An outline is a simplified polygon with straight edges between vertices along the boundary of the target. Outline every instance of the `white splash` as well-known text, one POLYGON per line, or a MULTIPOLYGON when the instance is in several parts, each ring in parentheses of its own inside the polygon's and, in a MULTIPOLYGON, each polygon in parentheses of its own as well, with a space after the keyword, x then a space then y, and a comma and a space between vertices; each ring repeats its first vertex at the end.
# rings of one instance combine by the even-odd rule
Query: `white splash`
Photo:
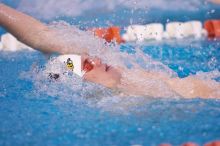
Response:
POLYGON ((145 0, 85 0, 87 1, 81 0, 69 0, 61 1, 53 0, 49 0, 46 2, 43 0, 36 0, 32 1, 28 0, 21 0, 18 9, 23 11, 24 12, 29 13, 37 17, 43 18, 46 19, 50 19, 55 18, 59 16, 68 16, 73 17, 81 15, 86 12, 89 11, 100 12, 110 12, 118 8, 124 7, 125 8, 133 9, 135 6, 135 9, 142 9, 146 10, 147 9, 156 8, 162 10, 177 10, 192 11, 196 11, 200 9, 205 6, 205 1, 203 0, 183 0, 185 1, 179 0, 145 0))

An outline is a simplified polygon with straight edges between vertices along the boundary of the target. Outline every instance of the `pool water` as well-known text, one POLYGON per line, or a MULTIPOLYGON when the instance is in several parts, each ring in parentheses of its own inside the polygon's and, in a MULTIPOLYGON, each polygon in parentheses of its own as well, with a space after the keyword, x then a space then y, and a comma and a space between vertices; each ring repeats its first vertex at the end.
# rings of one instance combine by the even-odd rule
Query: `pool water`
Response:
MULTIPOLYGON (((77 145, 136 145, 155 146, 161 143, 170 143, 174 145, 179 145, 187 141, 192 141, 199 144, 203 144, 209 141, 220 139, 220 99, 200 99, 202 98, 188 99, 155 98, 137 97, 125 97, 122 99, 118 97, 105 97, 107 93, 105 93, 101 100, 96 98, 88 99, 81 97, 79 93, 73 95, 72 91, 64 86, 48 86, 57 88, 55 89, 44 88, 44 82, 39 84, 35 77, 38 73, 33 73, 34 69, 43 67, 47 61, 42 53, 38 52, 30 52, 25 50, 18 52, 0 52, 0 145, 37 145, 66 145, 68 146, 77 145), (123 104, 131 104, 128 106, 123 104)), ((217 40, 205 40, 207 39, 195 40, 186 39, 181 41, 171 40, 163 42, 151 42, 139 44, 137 43, 127 43, 120 46, 120 52, 126 52, 131 55, 136 53, 138 49, 146 55, 149 55, 153 60, 161 62, 171 69, 181 78, 193 75, 206 76, 213 77, 215 80, 220 81, 220 42, 217 40)), ((101 21, 97 24, 103 26, 106 21, 100 17, 101 21)), ((83 23, 88 27, 95 24, 83 23)), ((218 14, 214 14, 208 17, 218 17, 218 14)), ((2 1, 11 4, 13 1, 2 1)), ((204 11, 209 8, 205 8, 200 11, 204 11)), ((204 16, 196 15, 198 18, 204 16)), ((175 18, 169 16, 171 20, 175 18)))
MULTIPOLYGON (((45 60, 44 56, 40 53, 36 52, 28 52, 27 51, 14 53, 0 52, 0 58, 1 74, 0 78, 1 84, 0 93, 0 117, 1 121, 0 128, 0 144, 5 145, 102 145, 156 145, 164 142, 168 142, 177 145, 187 141, 193 141, 201 144, 211 140, 219 139, 220 126, 219 122, 220 118, 220 107, 219 109, 220 100, 216 99, 208 100, 198 98, 194 99, 152 99, 144 100, 144 104, 138 104, 133 106, 126 112, 116 112, 106 111, 99 107, 90 106, 84 102, 79 103, 73 99, 67 99, 63 97, 49 96, 45 93, 37 95, 32 82, 21 78, 21 74, 25 71, 29 71, 33 63, 44 64, 45 60)), ((201 48, 185 48, 178 46, 173 47, 166 45, 162 45, 161 56, 159 57, 157 52, 159 47, 147 46, 143 47, 144 51, 149 54, 154 58, 166 63, 181 76, 186 76, 195 72, 203 70, 209 70, 218 69, 220 61, 219 60, 220 47, 217 48, 213 47, 219 43, 213 42, 206 44, 201 48), (196 59, 190 56, 197 54, 205 54, 209 48, 209 52, 214 52, 213 54, 205 56, 205 55, 197 56, 196 62, 192 62, 196 59), (217 58, 216 64, 211 66, 206 63, 213 57, 217 58), (179 70, 179 66, 184 69, 179 70)), ((135 99, 143 101, 143 98, 135 99)))

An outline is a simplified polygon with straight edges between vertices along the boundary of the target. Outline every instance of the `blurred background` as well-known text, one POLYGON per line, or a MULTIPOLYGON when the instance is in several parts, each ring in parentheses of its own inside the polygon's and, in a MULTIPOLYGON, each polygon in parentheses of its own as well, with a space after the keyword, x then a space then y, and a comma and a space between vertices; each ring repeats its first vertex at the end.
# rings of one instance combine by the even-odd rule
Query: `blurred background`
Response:
POLYGON ((113 25, 126 26, 132 24, 144 24, 154 22, 166 23, 170 21, 186 21, 194 19, 203 21, 207 19, 214 18, 220 18, 220 5, 214 4, 207 0, 141 0, 67 0, 63 1, 51 0, 43 1, 45 0, 0 0, 0 1, 28 14, 43 21, 47 22, 53 20, 63 20, 67 21, 72 24, 88 27, 95 26, 106 26, 113 25))

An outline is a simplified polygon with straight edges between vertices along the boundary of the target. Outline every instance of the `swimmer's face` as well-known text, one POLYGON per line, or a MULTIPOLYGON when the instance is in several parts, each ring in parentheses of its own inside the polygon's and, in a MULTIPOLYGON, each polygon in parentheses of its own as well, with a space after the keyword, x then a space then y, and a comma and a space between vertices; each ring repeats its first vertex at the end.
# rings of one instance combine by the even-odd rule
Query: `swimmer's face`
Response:
POLYGON ((84 78, 85 80, 93 82, 100 84, 101 84, 107 87, 112 88, 116 87, 120 82, 121 77, 121 73, 115 68, 101 62, 102 61, 98 58, 93 58, 87 57, 82 60, 84 63, 85 61, 85 60, 90 62, 93 66, 93 68, 89 71, 85 73, 84 78))

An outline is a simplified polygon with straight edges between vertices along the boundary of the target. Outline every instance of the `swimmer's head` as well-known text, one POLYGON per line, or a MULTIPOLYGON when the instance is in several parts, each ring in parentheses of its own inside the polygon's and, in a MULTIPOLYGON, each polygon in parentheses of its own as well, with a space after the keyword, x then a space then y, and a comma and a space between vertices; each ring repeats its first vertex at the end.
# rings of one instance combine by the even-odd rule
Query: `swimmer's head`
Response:
POLYGON ((92 58, 88 56, 84 57, 83 56, 82 59, 84 69, 85 71, 85 67, 88 63, 92 65, 92 67, 88 65, 86 66, 89 67, 89 71, 88 69, 83 76, 84 79, 88 81, 100 84, 106 86, 104 87, 114 88, 120 83, 121 75, 121 74, 117 68, 111 66, 104 63, 98 58, 92 58))
MULTIPOLYGON (((106 87, 113 88, 117 86, 120 83, 121 75, 118 69, 116 69, 116 68, 101 62, 103 61, 96 57, 91 57, 87 55, 82 55, 82 56, 71 54, 69 55, 62 55, 57 58, 57 60, 58 60, 65 65, 67 70, 71 71, 77 75, 88 81, 100 84, 105 86, 106 87)), ((50 76, 49 76, 50 78, 52 77, 50 76)))

